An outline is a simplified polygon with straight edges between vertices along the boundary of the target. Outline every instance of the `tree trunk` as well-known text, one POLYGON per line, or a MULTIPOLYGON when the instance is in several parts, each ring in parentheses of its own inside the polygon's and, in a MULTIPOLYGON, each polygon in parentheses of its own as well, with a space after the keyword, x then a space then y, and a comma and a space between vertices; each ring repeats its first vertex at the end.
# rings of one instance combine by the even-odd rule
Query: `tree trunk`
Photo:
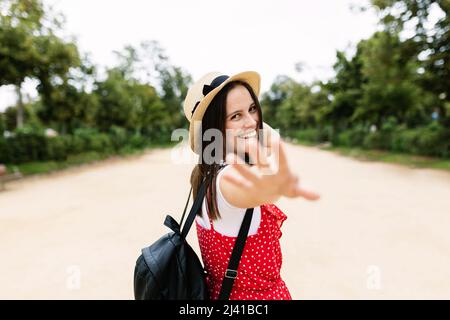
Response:
POLYGON ((17 105, 16 128, 21 128, 23 127, 24 119, 24 113, 23 98, 21 90, 21 84, 17 85, 16 86, 16 91, 18 100, 17 105))

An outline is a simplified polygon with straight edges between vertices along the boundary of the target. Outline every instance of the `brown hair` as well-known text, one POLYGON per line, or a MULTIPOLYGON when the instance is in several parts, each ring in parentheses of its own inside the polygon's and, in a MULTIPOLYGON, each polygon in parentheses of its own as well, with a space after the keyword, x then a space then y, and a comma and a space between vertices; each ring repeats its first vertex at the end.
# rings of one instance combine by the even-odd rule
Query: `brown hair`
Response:
MULTIPOLYGON (((224 86, 216 95, 210 103, 202 119, 202 126, 201 137, 209 129, 216 129, 220 130, 225 141, 226 100, 229 91, 239 85, 244 86, 249 92, 256 106, 259 118, 257 128, 262 129, 263 125, 261 107, 257 97, 253 91, 250 85, 242 81, 232 81, 224 86)), ((206 141, 202 139, 202 147, 198 163, 192 171, 190 180, 193 190, 193 197, 195 198, 201 183, 205 178, 207 182, 206 200, 208 217, 215 220, 221 217, 218 211, 216 193, 216 180, 217 174, 220 169, 220 164, 215 162, 211 164, 205 163, 204 154, 205 148, 215 141, 206 141)), ((226 157, 226 143, 223 143, 222 161, 226 157)), ((244 159, 248 164, 249 160, 247 153, 244 159)), ((196 214, 201 215, 201 210, 196 214)))

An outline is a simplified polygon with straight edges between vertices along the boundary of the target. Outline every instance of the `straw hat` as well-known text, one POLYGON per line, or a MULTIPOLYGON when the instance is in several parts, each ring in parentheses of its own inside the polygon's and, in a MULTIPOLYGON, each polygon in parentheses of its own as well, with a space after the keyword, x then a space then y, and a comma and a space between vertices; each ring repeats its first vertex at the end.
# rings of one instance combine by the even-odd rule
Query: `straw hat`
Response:
POLYGON ((238 80, 248 83, 252 88, 256 96, 258 96, 260 91, 260 75, 254 71, 246 71, 230 76, 225 75, 219 72, 212 72, 208 73, 202 77, 191 86, 188 91, 184 103, 184 111, 186 118, 190 121, 189 136, 191 149, 197 154, 201 154, 201 138, 199 135, 201 131, 201 121, 210 103, 216 95, 227 83, 238 80))

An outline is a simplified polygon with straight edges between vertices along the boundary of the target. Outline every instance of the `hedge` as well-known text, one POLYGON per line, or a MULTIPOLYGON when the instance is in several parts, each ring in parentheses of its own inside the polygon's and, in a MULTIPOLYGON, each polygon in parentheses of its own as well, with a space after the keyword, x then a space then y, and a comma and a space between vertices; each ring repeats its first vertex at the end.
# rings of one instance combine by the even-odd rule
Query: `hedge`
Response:
POLYGON ((64 161, 70 155, 93 151, 98 153, 109 154, 115 153, 124 148, 140 149, 150 145, 150 139, 137 133, 128 133, 125 129, 118 127, 113 127, 108 133, 100 132, 94 129, 78 129, 71 135, 62 135, 48 138, 43 130, 35 129, 26 129, 16 130, 10 137, 0 136, 0 163, 12 163, 16 164, 28 162, 45 161, 64 161))
POLYGON ((433 123, 427 126, 411 129, 401 126, 383 126, 381 130, 371 131, 362 127, 350 129, 331 135, 329 131, 325 132, 321 129, 312 129, 300 130, 290 135, 293 138, 314 143, 323 142, 327 136, 334 146, 353 147, 358 147, 366 149, 375 149, 420 155, 448 158, 450 157, 450 129, 442 126, 436 123, 433 123))

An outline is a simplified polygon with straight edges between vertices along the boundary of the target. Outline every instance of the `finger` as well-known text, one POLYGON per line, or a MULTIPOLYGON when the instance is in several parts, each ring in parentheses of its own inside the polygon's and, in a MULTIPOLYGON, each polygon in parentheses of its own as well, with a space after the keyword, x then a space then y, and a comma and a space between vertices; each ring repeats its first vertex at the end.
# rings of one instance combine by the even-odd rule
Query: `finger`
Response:
POLYGON ((263 169, 268 168, 270 167, 270 163, 268 159, 268 158, 270 154, 270 148, 265 147, 260 143, 258 143, 258 166, 263 169))
POLYGON ((281 169, 285 169, 289 166, 288 165, 287 155, 284 142, 280 139, 278 141, 279 159, 280 167, 281 169))
POLYGON ((257 164, 258 160, 257 153, 258 155, 258 145, 254 139, 250 139, 246 141, 243 142, 246 143, 248 146, 248 152, 249 158, 250 156, 249 163, 252 165, 257 164))
POLYGON ((270 130, 271 128, 265 123, 263 123, 263 128, 258 131, 258 139, 263 147, 268 148, 270 151, 271 145, 271 135, 270 130))
POLYGON ((283 174, 290 172, 288 160, 287 153, 284 141, 280 138, 279 139, 275 139, 273 142, 273 147, 274 153, 276 158, 274 160, 280 172, 283 174))
POLYGON ((252 139, 252 140, 248 142, 249 148, 250 164, 253 164, 260 168, 265 168, 269 167, 269 162, 268 162, 266 154, 267 152, 263 146, 262 146, 258 140, 256 140, 252 139))
POLYGON ((226 163, 230 165, 237 165, 235 164, 244 165, 245 163, 245 162, 243 158, 236 155, 237 154, 232 153, 228 153, 225 158, 226 163))
POLYGON ((311 201, 314 201, 320 199, 320 195, 317 193, 310 190, 308 190, 298 185, 295 191, 296 196, 299 196, 311 201))
POLYGON ((245 179, 249 180, 249 182, 254 183, 258 180, 258 176, 255 172, 251 171, 250 167, 246 164, 237 164, 238 159, 237 161, 236 158, 238 157, 234 154, 229 154, 226 156, 226 160, 236 171, 238 173, 245 179))
POLYGON ((272 148, 272 161, 273 169, 275 173, 279 173, 277 171, 286 172, 287 166, 286 154, 285 153, 282 141, 278 138, 276 138, 272 140, 271 150, 272 148))
POLYGON ((279 137, 279 133, 270 126, 267 123, 263 122, 262 136, 261 139, 263 143, 263 145, 269 148, 271 148, 273 139, 275 139, 279 137))

